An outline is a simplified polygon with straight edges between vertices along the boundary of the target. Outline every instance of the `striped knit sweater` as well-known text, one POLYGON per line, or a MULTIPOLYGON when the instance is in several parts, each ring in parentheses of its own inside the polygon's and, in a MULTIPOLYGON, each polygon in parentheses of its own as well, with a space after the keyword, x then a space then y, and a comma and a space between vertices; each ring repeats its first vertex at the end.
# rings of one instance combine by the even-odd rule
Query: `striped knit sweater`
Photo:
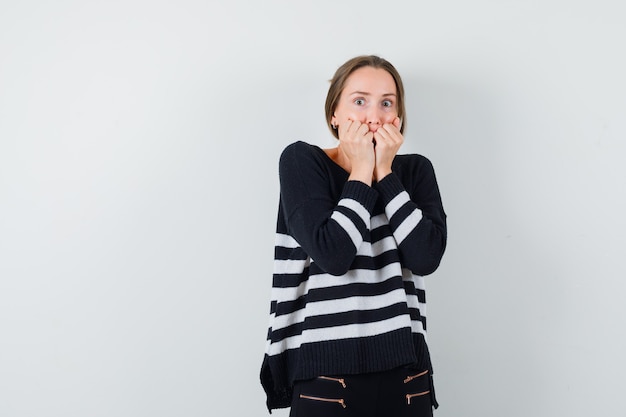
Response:
POLYGON ((280 158, 280 201, 278 214, 270 320, 265 356, 261 371, 261 382, 266 392, 268 410, 290 406, 293 382, 323 375, 354 374, 382 371, 405 365, 432 370, 425 339, 426 329, 424 276, 433 272, 438 266, 446 246, 446 219, 432 166, 428 159, 419 155, 397 155, 392 166, 392 173, 370 187, 360 181, 348 181, 349 174, 329 158, 321 148, 298 141, 285 149, 280 158))

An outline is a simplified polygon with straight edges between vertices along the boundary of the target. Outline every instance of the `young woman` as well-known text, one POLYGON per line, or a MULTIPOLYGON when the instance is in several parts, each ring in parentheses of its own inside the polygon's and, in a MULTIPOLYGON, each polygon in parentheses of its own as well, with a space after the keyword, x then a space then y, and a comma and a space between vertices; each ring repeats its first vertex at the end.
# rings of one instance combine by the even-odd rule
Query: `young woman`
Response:
POLYGON ((389 62, 376 56, 359 56, 348 61, 337 70, 331 82, 326 102, 326 119, 332 133, 339 141, 336 148, 323 149, 301 142, 292 143, 282 153, 279 164, 280 192, 269 332, 261 376, 269 410, 291 406, 291 417, 332 416, 431 416, 433 407, 437 407, 432 384, 432 367, 425 338, 426 328, 424 278, 438 267, 446 246, 446 218, 432 165, 425 157, 418 155, 398 155, 406 125, 403 84, 397 71, 389 62))

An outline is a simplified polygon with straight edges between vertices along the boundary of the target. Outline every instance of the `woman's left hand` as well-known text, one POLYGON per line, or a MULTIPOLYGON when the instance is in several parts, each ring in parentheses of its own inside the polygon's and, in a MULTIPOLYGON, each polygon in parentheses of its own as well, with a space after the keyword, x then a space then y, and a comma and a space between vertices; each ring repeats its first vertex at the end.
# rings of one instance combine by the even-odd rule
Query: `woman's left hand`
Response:
POLYGON ((374 176, 376 181, 380 181, 387 175, 392 172, 391 169, 392 162, 404 140, 402 135, 399 130, 400 124, 400 119, 396 117, 392 123, 384 123, 374 134, 375 144, 375 163, 374 176))

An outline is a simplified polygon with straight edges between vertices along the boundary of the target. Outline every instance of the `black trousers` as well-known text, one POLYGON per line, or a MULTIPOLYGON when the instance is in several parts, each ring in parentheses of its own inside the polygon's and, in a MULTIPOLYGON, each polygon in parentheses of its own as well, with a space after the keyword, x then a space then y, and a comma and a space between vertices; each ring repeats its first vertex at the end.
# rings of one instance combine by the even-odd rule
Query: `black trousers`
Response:
POLYGON ((350 417, 432 417, 433 413, 433 407, 436 406, 431 375, 426 371, 418 371, 406 368, 398 368, 390 371, 366 374, 338 376, 322 376, 309 380, 296 382, 291 407, 290 417, 333 417, 337 416, 350 417))

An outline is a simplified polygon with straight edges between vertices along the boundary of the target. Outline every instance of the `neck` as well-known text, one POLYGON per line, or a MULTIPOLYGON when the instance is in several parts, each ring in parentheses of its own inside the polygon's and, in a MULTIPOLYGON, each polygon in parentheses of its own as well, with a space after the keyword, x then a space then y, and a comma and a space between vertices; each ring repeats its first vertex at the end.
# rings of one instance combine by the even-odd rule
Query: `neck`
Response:
POLYGON ((346 172, 351 173, 351 165, 350 161, 345 155, 342 148, 341 147, 341 142, 335 149, 334 155, 335 156, 331 157, 334 161, 336 163, 346 171, 346 172))

